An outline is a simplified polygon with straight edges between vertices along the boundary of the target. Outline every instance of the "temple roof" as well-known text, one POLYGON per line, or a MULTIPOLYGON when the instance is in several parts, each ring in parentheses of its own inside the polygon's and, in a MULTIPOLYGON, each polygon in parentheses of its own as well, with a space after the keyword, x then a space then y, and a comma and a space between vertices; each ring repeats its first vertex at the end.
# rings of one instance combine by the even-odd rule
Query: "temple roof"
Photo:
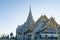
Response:
POLYGON ((53 17, 52 17, 45 23, 46 25, 40 30, 43 32, 47 33, 48 32, 52 33, 56 33, 56 28, 60 27, 57 23, 53 17))
MULTIPOLYGON (((46 16, 46 15, 43 16, 42 14, 40 18, 39 18, 37 22, 30 26, 28 30, 31 31, 35 30, 33 29, 35 28, 40 24, 38 23, 44 22, 43 26, 41 27, 43 28, 40 28, 39 34, 40 32, 43 33, 41 32, 46 33, 50 33, 48 32, 52 33, 56 33, 56 26, 58 28, 59 27, 60 29, 60 25, 58 24, 57 23, 53 17, 52 16, 49 20, 46 16)), ((60 31, 59 28, 58 31, 60 31)))
POLYGON ((36 26, 37 28, 37 24, 38 26, 40 22, 46 22, 44 21, 48 20, 48 19, 45 14, 44 17, 42 14, 41 17, 37 20, 38 21, 29 27, 29 29, 32 31, 36 26))
POLYGON ((51 18, 47 20, 45 24, 49 26, 57 26, 58 25, 54 18, 52 16, 51 18))
POLYGON ((37 28, 37 24, 38 25, 42 22, 46 22, 48 19, 46 15, 41 15, 41 16, 35 24, 32 29, 33 30, 36 26, 37 28))

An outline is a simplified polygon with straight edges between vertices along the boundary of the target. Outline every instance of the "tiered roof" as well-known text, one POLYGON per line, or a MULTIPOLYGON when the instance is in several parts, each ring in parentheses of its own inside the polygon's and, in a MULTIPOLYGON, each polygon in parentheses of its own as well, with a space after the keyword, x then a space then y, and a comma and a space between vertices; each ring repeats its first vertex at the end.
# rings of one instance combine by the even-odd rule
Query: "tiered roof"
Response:
POLYGON ((58 23, 57 25, 57 23, 53 17, 52 16, 49 20, 46 16, 45 14, 44 16, 42 15, 38 20, 35 24, 34 22, 34 25, 31 25, 28 30, 32 31, 33 33, 34 28, 36 28, 39 24, 40 22, 44 22, 45 23, 42 27, 42 29, 41 27, 39 33, 43 32, 46 33, 50 33, 48 32, 52 33, 56 33, 56 26, 57 28, 60 27, 58 23))

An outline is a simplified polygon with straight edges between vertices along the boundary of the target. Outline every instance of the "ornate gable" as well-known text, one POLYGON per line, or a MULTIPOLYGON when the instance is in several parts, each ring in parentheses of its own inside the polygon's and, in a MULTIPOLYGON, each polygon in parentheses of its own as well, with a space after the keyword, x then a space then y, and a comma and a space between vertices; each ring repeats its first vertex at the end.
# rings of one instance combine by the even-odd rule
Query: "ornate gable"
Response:
POLYGON ((46 21, 48 19, 45 14, 44 16, 42 16, 40 20, 42 21, 46 21))
POLYGON ((52 16, 48 22, 48 25, 54 26, 58 25, 53 17, 52 16))
POLYGON ((56 27, 58 29, 59 26, 56 22, 52 16, 46 23, 46 25, 40 30, 44 33, 56 33, 56 27))

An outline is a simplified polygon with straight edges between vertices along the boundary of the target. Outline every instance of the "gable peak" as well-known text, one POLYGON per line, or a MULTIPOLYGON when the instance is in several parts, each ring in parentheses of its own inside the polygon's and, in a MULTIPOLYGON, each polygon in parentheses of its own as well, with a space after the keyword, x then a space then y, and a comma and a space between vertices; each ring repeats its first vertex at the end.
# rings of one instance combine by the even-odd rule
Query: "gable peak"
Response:
POLYGON ((42 15, 44 16, 41 16, 41 20, 44 21, 46 21, 48 19, 46 15, 42 15))

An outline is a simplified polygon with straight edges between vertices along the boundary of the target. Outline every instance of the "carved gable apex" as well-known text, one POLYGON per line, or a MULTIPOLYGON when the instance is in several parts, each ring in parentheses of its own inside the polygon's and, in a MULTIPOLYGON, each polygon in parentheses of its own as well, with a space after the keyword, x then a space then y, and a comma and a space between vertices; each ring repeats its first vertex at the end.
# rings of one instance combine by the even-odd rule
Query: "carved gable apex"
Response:
POLYGON ((52 17, 51 17, 48 22, 48 25, 53 26, 54 26, 58 25, 54 18, 52 17))
POLYGON ((47 16, 45 15, 41 17, 41 21, 45 21, 48 20, 47 16))

